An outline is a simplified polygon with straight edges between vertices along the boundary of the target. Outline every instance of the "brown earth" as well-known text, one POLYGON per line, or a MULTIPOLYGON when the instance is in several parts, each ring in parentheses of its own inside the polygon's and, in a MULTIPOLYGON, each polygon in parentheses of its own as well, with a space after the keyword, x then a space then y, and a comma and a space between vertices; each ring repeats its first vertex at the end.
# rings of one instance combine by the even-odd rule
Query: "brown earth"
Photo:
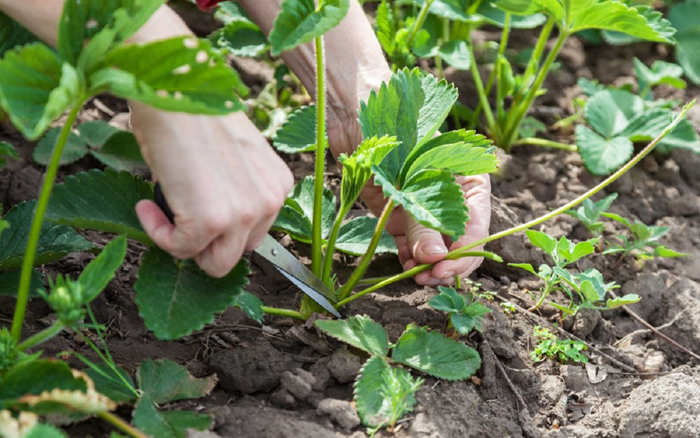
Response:
MULTIPOLYGON (((550 307, 537 315, 506 314, 498 303, 506 300, 527 309, 533 302, 527 291, 539 288, 537 281, 501 264, 487 263, 472 276, 484 289, 498 293, 483 333, 462 340, 481 353, 484 365, 470 382, 445 382, 426 377, 414 412, 401 421, 396 437, 700 437, 700 378, 698 364, 621 311, 581 313, 563 327, 597 349, 588 351, 589 366, 563 365, 550 361, 535 364, 530 358, 533 325, 549 325, 558 318, 550 307), (636 372, 625 371, 598 352, 634 368, 636 372)), ((177 405, 215 416, 213 432, 190 434, 194 437, 366 437, 352 404, 352 383, 363 360, 362 355, 320 335, 313 327, 267 316, 261 328, 234 308, 220 314, 213 324, 176 342, 157 341, 144 327, 133 300, 133 288, 142 247, 132 243, 124 266, 92 307, 99 321, 108 327, 108 343, 116 361, 132 373, 145 358, 168 358, 186 366, 196 377, 217 373, 220 384, 209 397, 177 405)), ((670 156, 652 155, 609 189, 620 194, 611 211, 672 229, 663 244, 693 256, 684 259, 646 261, 643 267, 634 261, 594 256, 579 267, 595 267, 622 286, 622 293, 638 293, 644 299, 632 309, 664 333, 698 354, 700 349, 700 156, 676 150, 670 156)), ((578 155, 525 147, 501 156, 501 172, 493 178, 494 206, 493 232, 526 221, 564 204, 600 181, 586 172, 578 155)), ((665 46, 646 44, 617 47, 586 47, 573 38, 561 55, 562 69, 552 74, 546 86, 551 92, 539 100, 533 114, 549 125, 571 112, 570 99, 579 94, 575 77, 598 77, 604 84, 631 81, 633 55, 648 61, 668 58, 665 46)), ((410 322, 441 330, 445 316, 428 308, 425 302, 437 292, 405 281, 351 304, 346 314, 366 314, 385 325, 393 342, 410 322)), ((18 145, 23 161, 12 161, 0 174, 0 201, 6 209, 26 199, 36 197, 42 169, 31 161, 31 145, 6 124, 0 126, 0 139, 18 145)), ((293 307, 300 296, 285 280, 253 259, 251 281, 247 289, 272 306, 293 307)), ((490 247, 508 262, 542 263, 545 258, 520 235, 497 242, 490 247)), ((572 218, 563 215, 542 227, 551 235, 586 239, 586 231, 572 218)), ((43 273, 77 275, 93 256, 79 253, 43 267, 43 273)), ((79 336, 65 332, 43 348, 47 357, 65 350, 91 354, 79 336)), ((101 421, 90 420, 69 428, 70 436, 107 437, 111 428, 101 421)), ((26 322, 27 333, 40 330, 51 316, 45 303, 33 301, 26 322)), ((468 74, 447 71, 448 78, 459 86, 465 103, 474 103, 468 74)), ((379 257, 369 275, 388 275, 401 269, 394 257, 379 257)), ((298 177, 312 172, 309 160, 304 157, 286 157, 298 177)), ((93 103, 81 114, 81 121, 114 118, 93 103)), ((99 165, 89 157, 62 169, 62 176, 99 165)), ((4 296, 0 300, 0 322, 10 323, 14 301, 4 296)), ((101 100, 123 124, 124 102, 106 98, 101 100)), ((685 101, 698 94, 697 86, 681 92, 666 90, 667 94, 685 101)), ((250 70, 243 77, 258 78, 256 63, 236 63, 250 70)), ((571 132, 547 132, 548 137, 571 142, 571 132)), ((88 231, 88 238, 104 244, 110 237, 88 231)), ((696 127, 700 127, 700 110, 689 115, 696 127)), ((130 406, 122 406, 118 413, 129 419, 130 406)), ((303 256, 308 249, 291 245, 303 256)), ((610 222, 608 232, 621 231, 610 222)), ((392 436, 386 430, 377 435, 392 436)))

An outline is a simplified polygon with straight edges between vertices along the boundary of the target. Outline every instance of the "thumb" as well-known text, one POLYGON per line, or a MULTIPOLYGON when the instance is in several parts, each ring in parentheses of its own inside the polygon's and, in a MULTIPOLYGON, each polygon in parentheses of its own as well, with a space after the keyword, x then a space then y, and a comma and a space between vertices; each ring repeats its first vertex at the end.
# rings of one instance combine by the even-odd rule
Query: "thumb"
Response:
POLYGON ((419 224, 407 211, 402 212, 406 236, 408 241, 409 247, 414 260, 419 263, 428 263, 432 264, 444 259, 448 252, 442 236, 438 231, 432 230, 419 224))

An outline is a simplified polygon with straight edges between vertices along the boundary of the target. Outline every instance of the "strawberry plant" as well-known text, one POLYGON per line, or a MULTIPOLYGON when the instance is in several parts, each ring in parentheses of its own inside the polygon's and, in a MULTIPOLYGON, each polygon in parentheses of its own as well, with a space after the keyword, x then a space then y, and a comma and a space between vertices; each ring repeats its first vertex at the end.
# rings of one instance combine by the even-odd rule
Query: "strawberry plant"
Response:
POLYGON ((565 364, 569 362, 584 364, 588 362, 588 358, 581 351, 587 350, 587 346, 581 341, 569 340, 560 340, 546 328, 536 325, 533 329, 533 337, 537 344, 531 353, 531 357, 534 362, 540 362, 548 358, 555 359, 561 363, 565 364))
POLYGON ((428 301, 428 305, 435 310, 447 312, 449 319, 448 329, 453 329, 461 335, 467 335, 473 330, 481 331, 483 324, 483 316, 491 312, 491 310, 483 305, 477 300, 475 294, 470 292, 465 296, 458 293, 454 288, 450 287, 438 286, 440 293, 428 301))
POLYGON ((631 255, 640 260, 651 259, 655 257, 669 258, 682 257, 688 256, 688 254, 679 253, 661 244, 659 240, 670 231, 670 227, 656 226, 649 226, 637 220, 633 223, 628 219, 613 213, 603 213, 604 216, 624 225, 629 231, 631 235, 630 237, 623 235, 615 235, 622 243, 615 243, 607 242, 607 248, 603 254, 620 254, 621 258, 631 255))
POLYGON ((617 198, 618 194, 614 193, 596 202, 589 199, 585 200, 579 208, 575 210, 570 210, 565 213, 579 220, 588 230, 592 234, 595 239, 601 236, 604 230, 604 225, 600 220, 601 215, 609 209, 613 201, 617 198))

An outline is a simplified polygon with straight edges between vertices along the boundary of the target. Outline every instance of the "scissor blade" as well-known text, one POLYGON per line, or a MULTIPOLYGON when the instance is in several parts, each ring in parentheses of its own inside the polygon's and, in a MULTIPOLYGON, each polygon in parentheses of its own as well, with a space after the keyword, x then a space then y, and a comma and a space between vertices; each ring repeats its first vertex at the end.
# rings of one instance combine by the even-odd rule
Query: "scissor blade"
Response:
POLYGON ((329 299, 331 292, 325 284, 285 248, 272 237, 268 234, 255 252, 273 264, 276 268, 305 294, 327 311, 340 319, 342 315, 337 311, 329 299))

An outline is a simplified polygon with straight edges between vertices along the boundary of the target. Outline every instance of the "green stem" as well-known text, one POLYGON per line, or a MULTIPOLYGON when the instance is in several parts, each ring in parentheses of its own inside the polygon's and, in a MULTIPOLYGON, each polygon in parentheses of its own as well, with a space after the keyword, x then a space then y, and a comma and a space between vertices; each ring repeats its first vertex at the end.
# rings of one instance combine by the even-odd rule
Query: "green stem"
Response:
POLYGON ((532 87, 528 91, 524 101, 519 106, 511 108, 511 112, 515 117, 506 125, 505 136, 501 138, 506 141, 500 145, 508 151, 517 136, 519 125, 528 112, 548 74, 551 67, 568 37, 569 33, 565 30, 561 30, 554 47, 549 53, 536 77, 532 87))
POLYGON ((577 152, 578 150, 577 146, 569 144, 538 138, 523 138, 513 143, 512 146, 521 145, 532 145, 550 148, 564 150, 571 152, 577 152))
POLYGON ((325 285, 329 285, 331 276, 333 261, 333 256, 335 251, 335 247, 341 226, 344 219, 348 212, 349 208, 341 205, 341 207, 333 225, 328 239, 324 261, 322 269, 322 276, 321 278, 325 285))
POLYGON ((109 412, 100 412, 97 416, 115 427, 125 433, 134 438, 148 438, 148 436, 143 433, 132 426, 117 416, 109 412))
POLYGON ((425 0, 417 18, 413 25, 409 35, 406 40, 406 45, 410 50, 413 40, 419 31, 422 27, 426 19, 428 14, 428 10, 434 1, 435 0, 425 0))
MULTIPOLYGON (((501 56, 505 56, 507 45, 509 38, 511 23, 511 18, 512 16, 510 12, 506 12, 505 18, 504 25, 499 46, 498 54, 501 56)), ((497 70, 498 64, 495 64, 490 74, 485 89, 485 93, 487 97, 490 93, 495 82, 497 74, 497 70)), ((482 105, 480 101, 475 110, 475 119, 478 119, 482 109, 482 105)))
POLYGON ((389 200, 385 206, 377 223, 374 234, 367 250, 361 261, 348 280, 338 292, 338 297, 341 301, 347 297, 364 275, 371 262, 373 256, 375 252, 394 206, 393 200, 389 200))
POLYGON ((271 307, 265 306, 261 306, 263 312, 266 314, 278 316, 289 317, 300 320, 305 321, 307 318, 300 312, 294 310, 271 307))
POLYGON ((325 125, 326 122, 325 117, 326 104, 325 99, 325 73, 323 44, 322 35, 315 39, 317 79, 316 96, 317 119, 316 124, 315 172, 314 191, 313 220, 312 225, 312 260, 311 269, 314 274, 320 277, 322 264, 322 213, 325 165, 325 146, 326 142, 325 125))
POLYGON ((71 110, 59 134, 48 165, 32 222, 23 262, 17 299, 11 331, 12 337, 17 342, 20 338, 29 296, 32 273, 43 220, 56 176, 63 149, 83 103, 84 99, 80 98, 71 110))
MULTIPOLYGON (((452 260, 460 258, 469 254, 471 249, 533 227, 561 214, 566 211, 575 207, 610 185, 642 160, 658 145, 660 141, 672 131, 685 116, 688 111, 697 102, 694 100, 687 104, 669 126, 635 157, 619 170, 595 187, 567 204, 545 215, 526 223, 503 231, 472 243, 464 247, 449 252, 445 259, 452 260)), ((434 264, 421 264, 409 270, 377 283, 372 286, 337 303, 336 307, 341 307, 358 298, 393 283, 416 275, 432 268, 434 264)))
POLYGON ((66 326, 60 321, 56 321, 55 323, 46 329, 32 336, 21 343, 17 347, 17 351, 25 351, 46 341, 52 338, 61 332, 66 326))
POLYGON ((470 34, 467 39, 470 49, 470 55, 471 61, 470 69, 478 94, 479 100, 487 120, 488 128, 492 133, 495 126, 495 122, 493 114, 488 102, 488 97, 483 85, 483 83, 478 68, 474 52, 475 50, 470 34))

